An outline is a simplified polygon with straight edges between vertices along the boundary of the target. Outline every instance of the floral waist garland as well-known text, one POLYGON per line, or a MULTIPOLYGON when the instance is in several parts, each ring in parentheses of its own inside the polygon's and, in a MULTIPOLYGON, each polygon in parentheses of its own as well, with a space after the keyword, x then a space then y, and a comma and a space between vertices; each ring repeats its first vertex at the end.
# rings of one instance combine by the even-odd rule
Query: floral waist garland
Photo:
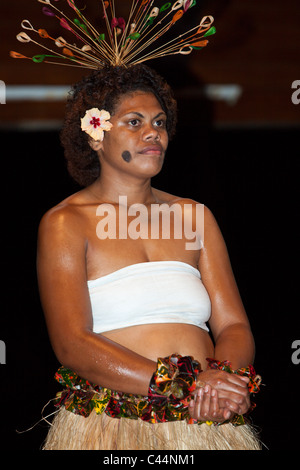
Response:
MULTIPOLYGON (((152 423, 161 423, 171 421, 187 420, 191 424, 201 424, 205 421, 197 421, 190 418, 188 408, 193 392, 196 388, 196 381, 201 370, 199 362, 188 356, 175 355, 158 359, 157 370, 151 379, 148 396, 138 395, 114 391, 95 385, 80 377, 68 368, 62 367, 55 373, 55 379, 64 387, 63 391, 57 393, 55 406, 64 408, 69 411, 87 418, 94 409, 97 414, 105 413, 112 418, 122 418, 139 419, 152 423)), ((229 361, 219 362, 213 359, 208 359, 208 368, 223 370, 227 372, 247 376, 250 380, 248 385, 250 393, 257 393, 259 389, 259 381, 252 366, 232 371, 229 361)), ((236 415, 229 421, 236 425, 245 423, 243 415, 236 415)), ((210 420, 207 424, 213 424, 210 420)))

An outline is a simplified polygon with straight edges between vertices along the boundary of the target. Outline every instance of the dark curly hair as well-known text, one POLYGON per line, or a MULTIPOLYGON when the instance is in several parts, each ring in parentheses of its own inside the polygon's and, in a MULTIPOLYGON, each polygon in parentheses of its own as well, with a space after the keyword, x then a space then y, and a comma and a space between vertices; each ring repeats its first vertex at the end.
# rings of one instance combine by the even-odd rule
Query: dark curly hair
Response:
POLYGON ((81 186, 87 186, 93 183, 98 177, 100 173, 100 164, 97 154, 88 143, 88 135, 81 130, 81 120, 88 109, 95 108, 104 109, 112 115, 122 95, 139 90, 153 93, 156 97, 167 116, 167 129, 169 140, 174 136, 177 118, 177 105, 171 89, 164 79, 153 70, 143 64, 138 64, 127 68, 123 66, 109 67, 95 71, 72 87, 72 90, 67 102, 65 120, 61 135, 61 142, 64 148, 68 171, 72 178, 81 186))

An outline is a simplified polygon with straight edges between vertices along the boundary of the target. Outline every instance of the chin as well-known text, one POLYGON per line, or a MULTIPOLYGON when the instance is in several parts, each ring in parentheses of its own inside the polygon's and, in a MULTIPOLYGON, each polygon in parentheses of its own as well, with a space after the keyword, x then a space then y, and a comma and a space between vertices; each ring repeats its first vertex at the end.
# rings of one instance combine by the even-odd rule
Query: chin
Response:
POLYGON ((161 156, 148 156, 142 160, 137 161, 139 169, 144 172, 151 174, 154 176, 160 172, 162 168, 164 160, 165 159, 161 156))
POLYGON ((139 167, 140 173, 147 177, 153 177, 157 175, 161 170, 163 165, 161 164, 163 163, 157 164, 152 164, 148 163, 150 164, 146 164, 139 167))

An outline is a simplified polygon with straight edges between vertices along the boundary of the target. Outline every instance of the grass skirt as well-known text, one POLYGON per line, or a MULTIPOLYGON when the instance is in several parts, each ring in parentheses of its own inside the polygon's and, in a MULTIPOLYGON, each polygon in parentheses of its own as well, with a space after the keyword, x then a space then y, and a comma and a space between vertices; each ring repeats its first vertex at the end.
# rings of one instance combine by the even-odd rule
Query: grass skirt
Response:
POLYGON ((43 448, 45 450, 261 450, 261 445, 252 428, 248 425, 233 426, 231 423, 218 426, 203 424, 189 424, 185 421, 176 421, 164 423, 153 424, 145 422, 139 419, 120 418, 122 419, 111 418, 104 413, 100 415, 93 411, 87 419, 66 410, 63 406, 54 418, 43 448))

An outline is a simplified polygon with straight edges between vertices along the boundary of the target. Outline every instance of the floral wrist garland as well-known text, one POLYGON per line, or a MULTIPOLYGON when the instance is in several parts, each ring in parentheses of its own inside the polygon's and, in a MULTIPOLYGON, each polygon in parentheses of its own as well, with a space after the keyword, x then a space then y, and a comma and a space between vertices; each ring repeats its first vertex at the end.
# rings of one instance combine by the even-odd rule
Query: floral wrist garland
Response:
POLYGON ((200 372, 202 372, 199 362, 188 356, 183 357, 175 354, 165 358, 158 358, 156 371, 153 375, 150 382, 148 396, 155 400, 155 397, 167 397, 170 399, 179 399, 181 400, 186 398, 196 389, 196 379, 200 372))
MULTIPOLYGON (((138 395, 114 391, 93 384, 79 376, 69 369, 62 367, 55 373, 55 379, 64 387, 63 391, 57 393, 55 406, 60 407, 64 406, 66 410, 87 418, 94 409, 97 414, 106 413, 109 417, 120 418, 141 419, 146 422, 159 423, 181 420, 186 420, 190 423, 202 424, 204 421, 197 421, 190 418, 188 410, 188 406, 197 385, 197 378, 201 371, 200 364, 189 356, 183 357, 175 354, 165 358, 158 358, 157 369, 150 382, 148 396, 138 395)), ((208 358, 209 368, 223 370, 241 375, 247 375, 250 379, 248 386, 251 393, 256 393, 259 389, 259 382, 252 366, 246 369, 240 369, 233 371, 228 361, 221 362, 208 358)), ((236 415, 229 421, 236 425, 244 424, 244 417, 236 415)), ((206 424, 213 424, 211 421, 206 424)))
POLYGON ((196 388, 196 381, 199 374, 202 371, 199 362, 194 360, 189 356, 174 355, 164 358, 159 358, 157 364, 157 369, 151 379, 148 392, 148 399, 158 418, 160 422, 187 419, 189 420, 188 406, 192 397, 192 393, 196 388))
POLYGON ((55 379, 66 388, 56 394, 56 407, 64 406, 67 410, 85 417, 89 416, 93 409, 98 415, 104 412, 109 416, 115 418, 123 417, 142 420, 153 423, 159 423, 177 420, 189 419, 188 406, 192 392, 196 387, 196 379, 200 371, 200 364, 188 356, 173 355, 163 359, 159 359, 156 373, 152 377, 149 388, 149 395, 145 396, 113 391, 93 384, 86 380, 81 378, 75 373, 69 369, 61 367, 55 375, 55 379))

